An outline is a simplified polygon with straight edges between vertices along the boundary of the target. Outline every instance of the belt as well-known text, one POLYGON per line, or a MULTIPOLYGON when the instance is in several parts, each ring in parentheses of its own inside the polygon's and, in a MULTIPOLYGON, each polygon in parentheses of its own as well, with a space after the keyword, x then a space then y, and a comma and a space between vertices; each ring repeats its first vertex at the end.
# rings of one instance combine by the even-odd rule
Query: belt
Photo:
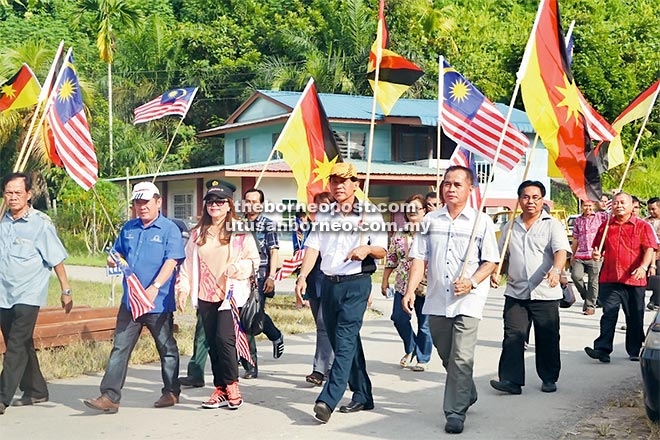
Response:
POLYGON ((335 283, 339 283, 353 280, 371 276, 371 273, 356 273, 358 274, 342 275, 324 275, 326 279, 330 281, 335 283))

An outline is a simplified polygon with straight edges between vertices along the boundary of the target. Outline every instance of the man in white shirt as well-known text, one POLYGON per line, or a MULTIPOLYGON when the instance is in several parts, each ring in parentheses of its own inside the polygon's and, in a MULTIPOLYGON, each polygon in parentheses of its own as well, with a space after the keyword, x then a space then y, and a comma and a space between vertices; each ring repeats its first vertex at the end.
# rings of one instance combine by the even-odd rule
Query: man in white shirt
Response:
POLYGON ((453 166, 447 169, 441 187, 441 196, 446 205, 426 215, 422 222, 428 224, 428 229, 423 226, 414 241, 409 254, 413 259, 409 280, 403 300, 403 309, 410 313, 414 310, 415 290, 424 275, 425 264, 427 268, 428 287, 423 313, 429 315, 429 324, 433 341, 447 372, 443 408, 446 419, 445 431, 449 433, 462 433, 467 410, 477 399, 477 393, 473 378, 474 353, 477 340, 478 327, 490 288, 487 280, 499 261, 499 253, 492 220, 467 205, 475 177, 471 169, 459 166, 453 166), (476 222, 477 226, 473 244, 470 239, 476 222))
POLYGON ((341 399, 348 385, 353 394, 350 404, 339 407, 342 414, 374 409, 371 383, 366 370, 366 363, 359 333, 371 292, 371 275, 376 269, 375 260, 385 257, 388 242, 381 213, 374 210, 375 206, 356 200, 355 193, 359 187, 356 169, 351 164, 343 162, 334 165, 330 173, 329 187, 335 202, 331 204, 329 212, 318 212, 311 233, 305 243, 307 249, 296 284, 295 292, 299 302, 306 289, 306 279, 320 254, 321 258, 320 268, 324 275, 321 290, 322 313, 329 339, 335 354, 335 358, 328 378, 314 406, 315 419, 327 424, 334 409, 341 399))

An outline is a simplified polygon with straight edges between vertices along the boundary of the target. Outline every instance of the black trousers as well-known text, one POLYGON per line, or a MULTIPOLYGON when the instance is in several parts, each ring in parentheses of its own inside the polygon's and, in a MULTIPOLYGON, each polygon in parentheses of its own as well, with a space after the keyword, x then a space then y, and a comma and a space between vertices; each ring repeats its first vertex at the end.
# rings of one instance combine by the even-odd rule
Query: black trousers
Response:
POLYGON ((213 375, 214 386, 225 386, 234 382, 238 381, 238 367, 237 360, 236 341, 231 310, 218 310, 218 307, 223 303, 219 302, 215 303, 199 300, 198 305, 198 311, 201 317, 209 348, 209 352, 213 375))
POLYGON ((372 385, 366 369, 366 362, 359 332, 362 326, 363 319, 371 289, 371 277, 365 277, 343 282, 331 282, 326 278, 322 284, 321 302, 323 316, 331 345, 335 353, 335 357, 328 378, 317 400, 326 403, 333 411, 341 399, 348 385, 353 394, 352 400, 364 404, 368 407, 373 407, 372 385))
POLYGON ((3 362, 3 369, 0 375, 0 402, 8 406, 11 402, 16 391, 19 386, 25 396, 36 398, 48 397, 47 385, 40 369, 38 359, 34 348, 33 335, 40 306, 17 304, 8 309, 0 308, 0 326, 6 346, 3 362))
POLYGON ((528 335, 530 322, 534 327, 536 372, 543 382, 557 382, 561 366, 559 340, 559 300, 521 300, 506 296, 503 315, 504 323, 504 337, 498 370, 500 380, 506 380, 522 386, 525 384, 524 345, 528 335))
POLYGON ((639 356, 640 349, 644 338, 643 322, 645 291, 645 287, 632 286, 618 283, 601 283, 599 287, 599 296, 603 309, 603 314, 600 321, 600 334, 594 342, 594 349, 610 354, 613 350, 613 342, 619 311, 622 307, 626 321, 626 330, 625 347, 629 356, 639 356))

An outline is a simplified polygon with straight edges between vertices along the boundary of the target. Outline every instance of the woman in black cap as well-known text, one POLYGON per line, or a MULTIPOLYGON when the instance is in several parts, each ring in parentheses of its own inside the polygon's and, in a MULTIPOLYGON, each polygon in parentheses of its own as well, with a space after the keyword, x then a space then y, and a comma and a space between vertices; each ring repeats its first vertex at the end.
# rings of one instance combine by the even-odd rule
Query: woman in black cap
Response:
POLYGON ((202 407, 209 408, 229 407, 236 410, 243 402, 238 385, 238 370, 236 344, 230 301, 225 301, 227 293, 231 290, 237 306, 242 307, 248 297, 250 290, 249 277, 259 265, 260 259, 258 249, 251 233, 237 231, 233 224, 237 218, 232 197, 236 187, 230 183, 215 179, 207 182, 207 192, 204 198, 204 209, 200 220, 191 232, 191 236, 186 248, 186 259, 181 268, 176 288, 178 309, 183 310, 189 295, 202 320, 209 347, 215 390, 208 400, 202 403, 202 407))

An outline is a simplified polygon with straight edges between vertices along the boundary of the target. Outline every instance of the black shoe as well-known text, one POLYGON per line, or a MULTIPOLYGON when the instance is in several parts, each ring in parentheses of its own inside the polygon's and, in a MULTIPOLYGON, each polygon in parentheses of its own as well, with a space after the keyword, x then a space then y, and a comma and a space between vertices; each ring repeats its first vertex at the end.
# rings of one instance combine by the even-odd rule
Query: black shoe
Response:
POLYGON ((317 401, 314 407, 314 414, 315 412, 314 418, 320 422, 324 424, 328 422, 331 416, 332 411, 325 402, 317 401))
POLYGON ((315 371, 310 374, 306 376, 306 382, 310 383, 316 386, 320 386, 323 384, 324 376, 323 374, 317 371, 315 371))
POLYGON ((462 433, 462 432, 464 428, 464 422, 458 418, 452 417, 448 418, 444 428, 446 433, 457 434, 462 433))
POLYGON ((542 392, 551 393, 557 391, 557 387, 555 382, 542 382, 541 390, 542 392))
POLYGON ((284 351, 284 346, 283 337, 282 333, 279 338, 276 340, 272 342, 273 346, 273 355, 274 359, 279 359, 282 355, 284 351))
POLYGON ((629 360, 635 362, 639 362, 640 360, 640 356, 631 355, 630 357, 629 355, 629 360))
POLYGON ((653 311, 658 310, 658 305, 654 304, 653 302, 649 302, 646 307, 649 310, 653 311))
POLYGON ((351 413, 358 412, 364 410, 372 410, 374 407, 373 403, 369 404, 358 402, 352 400, 348 405, 341 406, 339 410, 342 413, 351 413))
POLYGON ((246 370, 246 371, 243 376, 244 379, 254 379, 258 378, 258 370, 256 369, 249 369, 251 370, 246 370))
POLYGON ((12 402, 12 406, 27 406, 46 402, 49 400, 48 396, 37 398, 26 396, 24 396, 19 399, 17 399, 12 402))
POLYGON ((594 349, 590 347, 585 347, 584 350, 589 357, 593 359, 596 359, 603 363, 609 363, 610 361, 610 356, 607 354, 602 352, 602 351, 594 349))
POLYGON ((521 394, 522 390, 521 391, 521 386, 507 380, 503 380, 499 381, 495 380, 490 380, 490 384, 494 389, 511 394, 517 395, 521 394))
POLYGON ((4 414, 6 409, 6 405, 4 403, 0 402, 0 415, 3 415, 4 414))
POLYGON ((198 380, 187 376, 188 377, 183 377, 179 378, 180 384, 181 386, 190 387, 196 387, 194 388, 204 387, 205 384, 203 378, 202 380, 198 380))

